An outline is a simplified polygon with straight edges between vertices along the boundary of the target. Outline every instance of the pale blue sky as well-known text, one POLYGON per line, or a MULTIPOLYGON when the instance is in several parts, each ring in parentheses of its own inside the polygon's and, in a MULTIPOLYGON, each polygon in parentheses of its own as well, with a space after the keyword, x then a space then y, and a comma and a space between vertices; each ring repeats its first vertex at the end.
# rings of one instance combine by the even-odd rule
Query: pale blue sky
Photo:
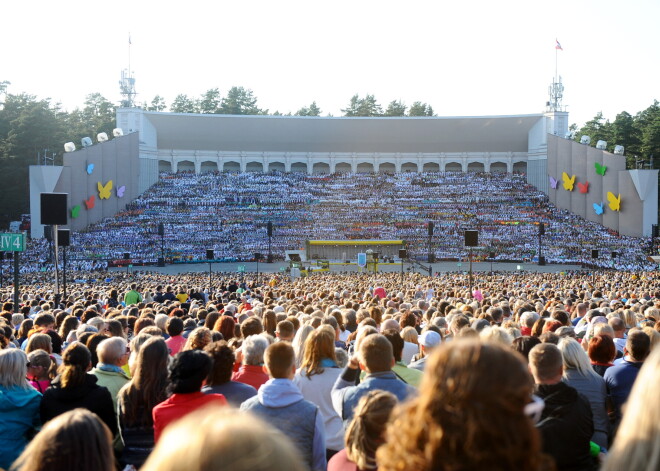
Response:
POLYGON ((563 78, 570 122, 581 124, 601 110, 611 121, 622 110, 635 114, 660 98, 660 34, 656 31, 660 12, 659 0, 558 0, 550 3, 531 0, 474 1, 288 1, 130 1, 96 2, 73 0, 61 2, 10 0, 2 4, 0 79, 12 82, 9 93, 27 92, 61 102, 66 110, 81 106, 87 93, 99 92, 115 103, 119 100, 118 82, 121 70, 128 67, 128 34, 132 36, 131 67, 135 75, 139 101, 150 101, 156 93, 164 96, 168 105, 179 92, 195 96, 217 86, 223 93, 234 84, 253 89, 261 107, 291 113, 315 100, 324 113, 339 116, 353 94, 374 94, 384 108, 390 100, 399 99, 409 105, 416 100, 428 102, 439 116, 527 114, 543 111, 549 85, 555 73, 555 37, 565 49, 559 52, 559 73, 563 78))

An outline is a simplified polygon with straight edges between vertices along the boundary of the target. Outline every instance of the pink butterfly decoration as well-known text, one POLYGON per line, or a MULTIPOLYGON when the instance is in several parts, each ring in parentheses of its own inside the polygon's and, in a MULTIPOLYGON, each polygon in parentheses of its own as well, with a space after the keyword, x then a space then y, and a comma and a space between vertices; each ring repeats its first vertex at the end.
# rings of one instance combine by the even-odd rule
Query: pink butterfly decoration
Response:
POLYGON ((121 186, 116 189, 117 197, 121 198, 122 197, 124 196, 124 191, 125 193, 126 186, 121 186))
POLYGON ((551 176, 549 176, 551 188, 553 189, 557 189, 558 184, 558 180, 557 180, 551 176))

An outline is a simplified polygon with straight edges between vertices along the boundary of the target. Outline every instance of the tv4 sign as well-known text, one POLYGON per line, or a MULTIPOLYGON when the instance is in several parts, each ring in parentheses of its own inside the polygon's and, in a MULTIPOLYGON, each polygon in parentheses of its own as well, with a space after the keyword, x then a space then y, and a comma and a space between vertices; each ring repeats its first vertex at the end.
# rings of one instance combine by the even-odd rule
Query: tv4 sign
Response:
POLYGON ((17 252, 23 252, 25 249, 25 238, 24 234, 20 233, 0 233, 0 251, 17 252))

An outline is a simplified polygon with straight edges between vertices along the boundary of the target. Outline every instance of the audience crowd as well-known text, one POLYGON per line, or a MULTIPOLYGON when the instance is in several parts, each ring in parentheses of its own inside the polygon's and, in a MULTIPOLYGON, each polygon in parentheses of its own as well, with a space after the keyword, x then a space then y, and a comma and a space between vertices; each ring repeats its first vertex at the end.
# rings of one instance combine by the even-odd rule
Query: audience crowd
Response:
POLYGON ((474 287, 463 274, 319 274, 294 281, 280 275, 218 275, 211 287, 205 274, 110 273, 91 283, 75 285, 65 299, 57 300, 45 278, 23 287, 19 305, 14 307, 11 288, 0 289, 0 468, 15 470, 305 470, 554 470, 652 470, 660 468, 660 406, 656 396, 660 380, 660 273, 619 271, 590 275, 580 272, 558 273, 475 274, 474 287))

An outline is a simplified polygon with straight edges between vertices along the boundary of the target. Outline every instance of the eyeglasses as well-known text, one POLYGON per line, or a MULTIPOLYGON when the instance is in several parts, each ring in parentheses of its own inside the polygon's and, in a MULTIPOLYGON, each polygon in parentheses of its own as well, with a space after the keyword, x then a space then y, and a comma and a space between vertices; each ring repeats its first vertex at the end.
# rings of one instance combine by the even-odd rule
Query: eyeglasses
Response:
POLYGON ((524 414, 530 418, 535 424, 539 422, 541 418, 545 405, 544 400, 536 395, 532 395, 531 400, 533 401, 524 406, 524 414))

